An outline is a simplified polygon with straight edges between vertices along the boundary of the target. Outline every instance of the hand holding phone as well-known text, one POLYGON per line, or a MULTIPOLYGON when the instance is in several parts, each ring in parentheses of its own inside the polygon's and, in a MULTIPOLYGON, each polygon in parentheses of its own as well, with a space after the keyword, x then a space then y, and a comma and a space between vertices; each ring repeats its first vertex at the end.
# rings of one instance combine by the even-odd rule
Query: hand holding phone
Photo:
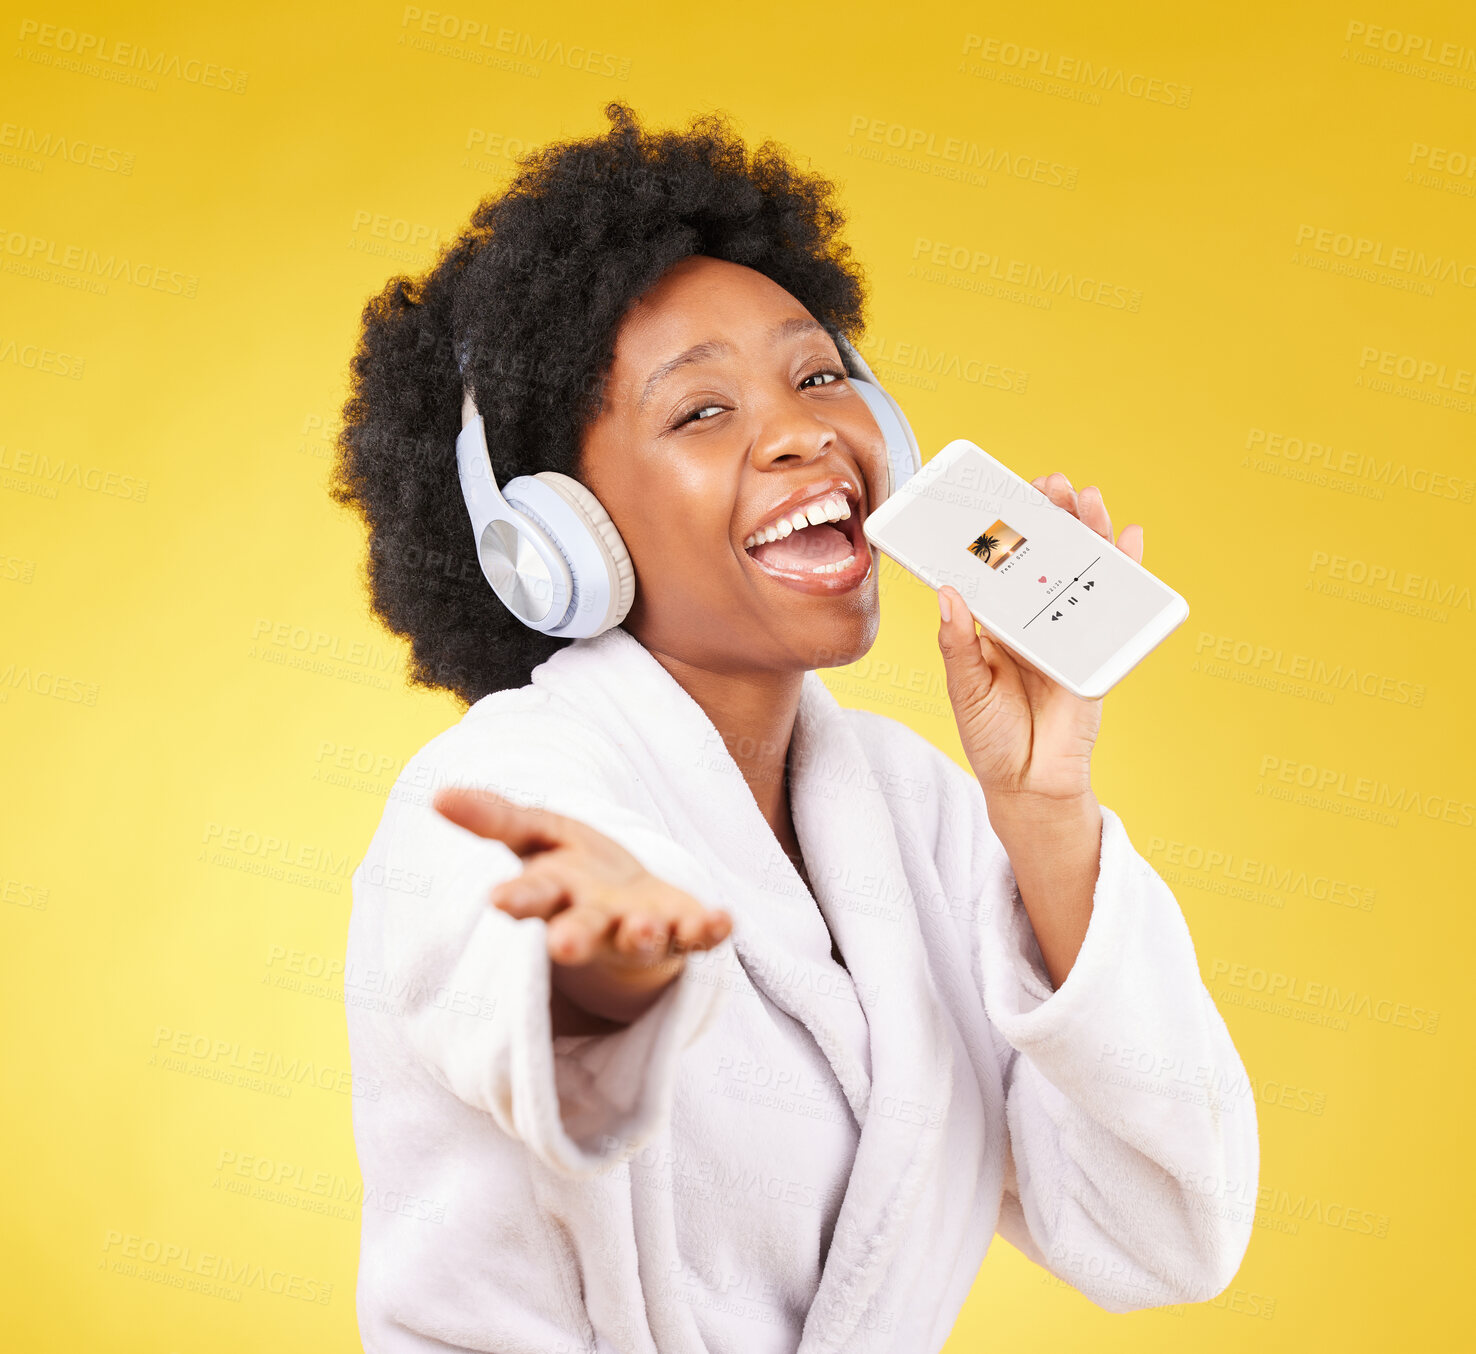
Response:
POLYGON ((952 443, 862 524, 868 539, 938 590, 943 622, 938 636, 965 754, 991 801, 991 818, 1004 804, 1059 805, 1091 801, 1090 758, 1102 717, 1098 673, 1124 675, 1145 653, 1144 614, 1166 634, 1188 614, 1182 599, 1141 568, 1142 528, 1129 525, 1114 545, 1110 518, 1099 492, 1077 493, 1059 472, 1027 483, 968 442, 952 443), (1117 586, 1122 578, 1138 583, 1134 570, 1154 586, 1143 593, 1117 586), (1030 628, 1054 613, 1060 618, 1039 627, 1039 639, 1030 628), (1088 609, 1112 593, 1116 605, 1088 609), (989 586, 1020 569, 1018 580, 989 586), (1061 628, 1068 615, 1084 624, 1061 628), (1063 665, 1076 680, 1060 680, 1063 665), (1046 591, 1045 611, 1037 604, 1046 591))
POLYGON ((1187 602, 1098 529, 1111 524, 1104 517, 1086 523, 1077 516, 1078 502, 1068 483, 1058 487, 1059 502, 966 440, 952 441, 863 522, 863 531, 869 541, 935 589, 951 585, 990 636, 1014 649, 1041 672, 1084 700, 1100 698, 1188 617, 1187 602))

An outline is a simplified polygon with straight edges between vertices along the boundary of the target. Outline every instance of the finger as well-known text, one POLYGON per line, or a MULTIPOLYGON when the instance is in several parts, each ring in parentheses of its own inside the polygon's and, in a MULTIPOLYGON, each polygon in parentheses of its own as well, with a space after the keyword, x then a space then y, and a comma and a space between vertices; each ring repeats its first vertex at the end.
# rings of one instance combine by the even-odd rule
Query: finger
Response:
POLYGON ((722 909, 691 908, 684 911, 677 917, 672 930, 672 948, 678 950, 705 949, 717 944, 730 933, 732 924, 730 915, 722 909))
POLYGON ((531 857, 519 875, 494 887, 492 895, 523 897, 525 889, 532 906, 522 915, 537 915, 549 919, 564 908, 579 905, 594 905, 614 916, 614 910, 600 893, 597 881, 592 877, 580 852, 573 848, 556 847, 531 857))
POLYGON ((516 918, 538 916, 547 919, 565 906, 570 896, 567 885, 555 875, 526 868, 520 875, 499 884, 489 891, 488 900, 492 905, 516 918))
POLYGON ((1078 503, 1080 520, 1111 542, 1113 538, 1111 521, 1099 488, 1095 486, 1087 486, 1078 493, 1078 503))
POLYGON ((578 824, 546 809, 532 806, 524 807, 490 790, 467 787, 444 787, 433 797, 433 808, 448 820, 485 838, 500 840, 521 856, 579 840, 578 824))
POLYGON ((1142 564, 1144 544, 1143 529, 1140 524, 1129 524, 1118 537, 1117 544, 1119 548, 1137 563, 1142 564))
POLYGON ((1009 656, 986 632, 981 632, 959 593, 949 584, 939 589, 940 600, 947 598, 949 617, 940 621, 939 644, 945 667, 945 676, 951 702, 957 715, 965 718, 997 699, 1026 699, 1018 671, 1009 656))
POLYGON ((1078 511, 1078 497, 1065 473, 1057 471, 1046 476, 1038 487, 1058 506, 1066 509, 1076 515, 1078 511))
POLYGON ((614 923, 612 915, 604 909, 590 904, 578 904, 558 913, 547 925, 547 945, 550 956, 555 962, 567 965, 579 965, 587 963, 596 955, 614 923))
POLYGON ((959 693, 968 691, 979 701, 986 699, 993 685, 993 675, 977 640, 977 629, 973 618, 957 589, 947 584, 938 589, 940 616, 938 640, 944 662, 946 679, 956 707, 959 693))
POLYGON ((670 936, 671 920, 654 910, 630 911, 616 923, 612 941, 613 946, 618 952, 631 956, 651 956, 666 953, 670 936))
POLYGON ((1027 659, 1012 646, 981 630, 979 638, 981 646, 987 645, 992 656, 1002 655, 1012 661, 1023 682, 1028 682, 1032 679, 1038 682, 1050 681, 1038 667, 1027 659))
POLYGON ((980 648, 995 675, 996 685, 1002 696, 1016 698, 1032 710, 1050 688, 1053 680, 1011 646, 991 635, 981 627, 978 637, 980 648))

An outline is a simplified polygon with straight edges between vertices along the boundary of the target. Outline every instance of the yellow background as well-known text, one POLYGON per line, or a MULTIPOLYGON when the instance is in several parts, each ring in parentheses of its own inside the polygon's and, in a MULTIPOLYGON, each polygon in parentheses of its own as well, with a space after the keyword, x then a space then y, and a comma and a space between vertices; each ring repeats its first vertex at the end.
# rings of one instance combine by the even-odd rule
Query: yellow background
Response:
MULTIPOLYGON (((400 4, 9 8, 0 58, 0 684, 5 1215, 0 1303, 16 1350, 354 1350, 358 1206, 341 982, 349 883, 402 761, 460 714, 450 698, 404 689, 402 650, 366 612, 361 529, 324 492, 332 434, 363 302, 396 270, 420 270, 529 145, 603 130, 602 103, 622 96, 656 126, 722 108, 753 142, 772 136, 837 179, 873 289, 871 342, 930 453, 967 435, 1029 477, 1053 469, 1102 487, 1116 526, 1145 524, 1145 563, 1190 600, 1188 621, 1110 696, 1095 762, 1098 792, 1180 897, 1208 980, 1259 1090, 1264 1192, 1245 1265, 1221 1303, 1110 1317, 999 1243, 983 1268, 948 1350, 1448 1349, 1463 1336, 1457 1309, 1473 1201, 1463 1133, 1470 1104, 1472 505, 1476 270, 1476 145, 1476 24, 1467 5, 1041 6, 675 7, 631 20, 607 5, 465 4, 448 23, 510 30, 519 58, 467 41, 437 49, 400 4), (184 1266, 139 1258, 159 1247, 222 1255, 292 1278, 293 1295, 250 1286, 223 1297, 178 1288, 184 1266), (80 36, 164 53, 153 89, 120 64, 74 60, 80 36), (993 295, 970 286, 1011 264, 1062 289, 993 295), (312 1069, 311 1080, 215 1078, 252 1057, 312 1069), (1414 288, 1399 249, 1457 261, 1455 273, 1414 288), (1358 237, 1383 253, 1369 277, 1338 270, 1358 237), (75 260, 90 251, 129 267, 97 288, 75 260), (1464 72, 1440 64, 1443 43, 1466 51, 1464 72), (1362 818, 1370 792, 1402 804, 1362 818)), ((840 699, 903 718, 962 760, 943 690, 930 592, 889 565, 881 641, 863 663, 825 674, 840 699)))

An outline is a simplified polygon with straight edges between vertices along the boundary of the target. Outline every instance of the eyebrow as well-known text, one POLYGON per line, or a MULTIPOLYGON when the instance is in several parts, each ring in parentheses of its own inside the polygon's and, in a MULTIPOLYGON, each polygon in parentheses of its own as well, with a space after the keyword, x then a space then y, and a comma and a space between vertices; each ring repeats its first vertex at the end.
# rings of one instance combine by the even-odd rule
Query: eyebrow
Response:
MULTIPOLYGON (((691 347, 660 366, 648 377, 637 405, 638 409, 643 407, 656 385, 681 367, 707 360, 729 350, 730 345, 719 341, 705 341, 691 347)), ((772 344, 799 334, 818 330, 826 332, 821 324, 809 316, 794 316, 781 322, 769 333, 768 342, 772 344)))

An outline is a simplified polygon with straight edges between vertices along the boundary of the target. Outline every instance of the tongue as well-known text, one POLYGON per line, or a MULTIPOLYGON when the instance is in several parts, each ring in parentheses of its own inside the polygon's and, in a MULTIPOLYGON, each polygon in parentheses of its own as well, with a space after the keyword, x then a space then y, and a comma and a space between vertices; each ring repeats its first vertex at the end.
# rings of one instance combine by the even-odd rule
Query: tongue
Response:
POLYGON ((756 560, 768 567, 783 570, 807 570, 819 565, 839 562, 850 554, 852 548, 847 534, 834 524, 825 523, 800 529, 783 538, 757 546, 750 552, 756 560))

